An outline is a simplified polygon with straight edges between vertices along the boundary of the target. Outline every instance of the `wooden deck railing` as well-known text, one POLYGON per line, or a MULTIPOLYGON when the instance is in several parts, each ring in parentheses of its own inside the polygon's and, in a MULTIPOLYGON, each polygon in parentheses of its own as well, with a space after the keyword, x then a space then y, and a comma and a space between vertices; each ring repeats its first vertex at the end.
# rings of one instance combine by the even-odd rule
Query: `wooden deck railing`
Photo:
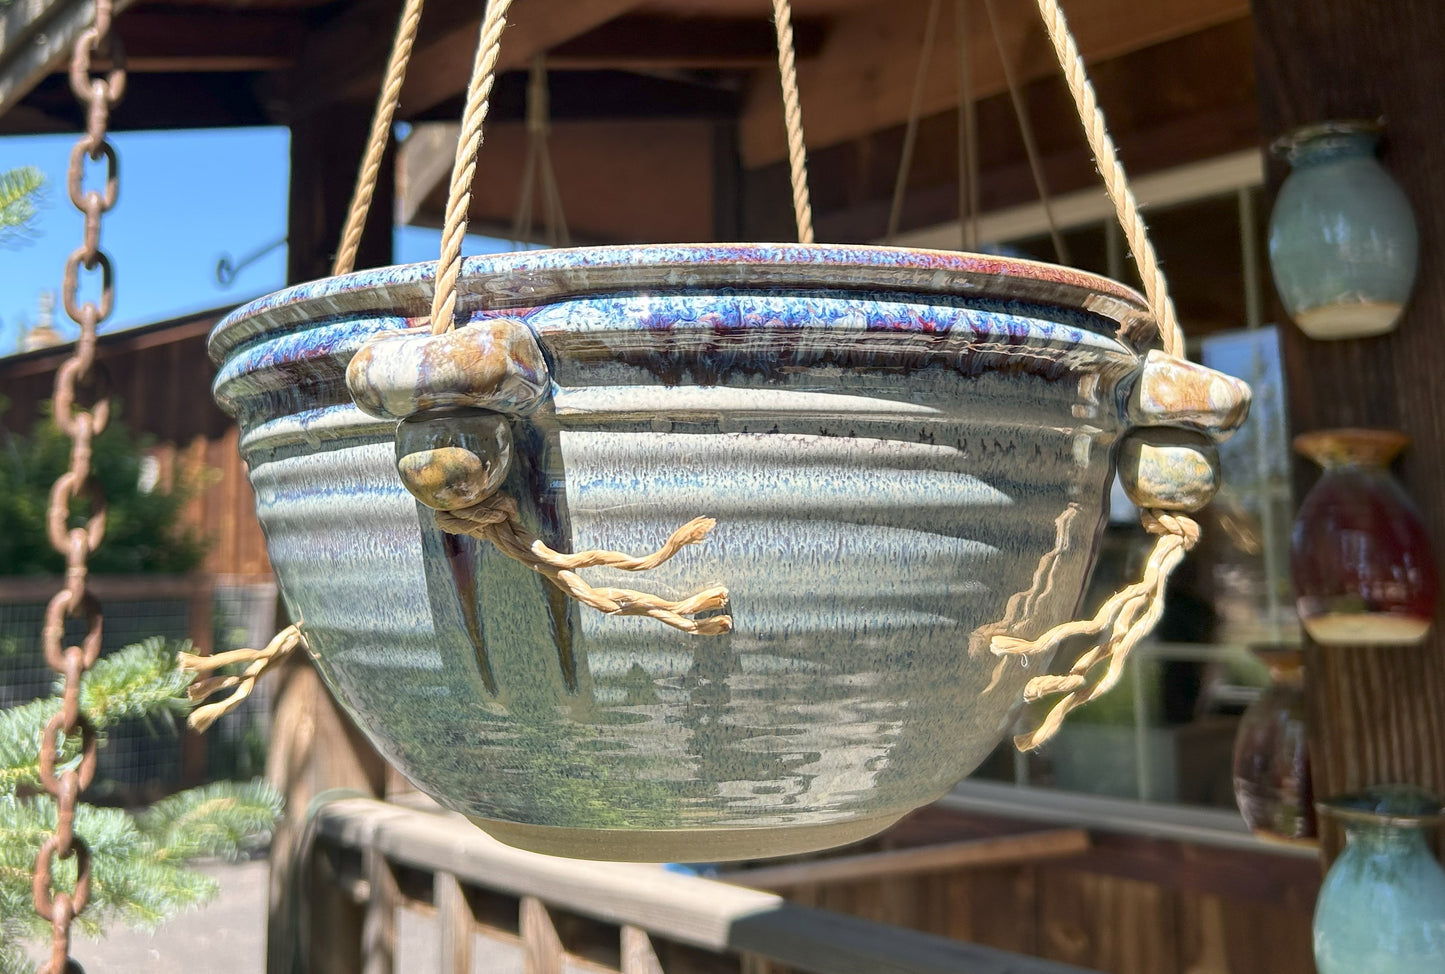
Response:
MULTIPOLYGON (((525 974, 562 974, 563 970, 647 974, 736 971, 745 974, 792 970, 834 974, 1083 974, 1080 968, 891 927, 837 913, 796 905, 773 893, 737 885, 747 874, 735 874, 731 883, 670 872, 656 865, 587 862, 536 855, 501 844, 456 815, 367 799, 344 799, 327 804, 316 813, 317 856, 330 858, 327 874, 367 908, 362 938, 362 970, 367 974, 418 970, 397 955, 397 910, 404 907, 433 913, 438 918, 441 974, 468 974, 495 969, 472 955, 476 936, 521 948, 525 974)), ((1063 830, 1036 839, 1018 854, 1062 855, 1081 850, 1079 835, 1063 830)), ((786 886, 787 875, 762 876, 771 884, 786 886)))

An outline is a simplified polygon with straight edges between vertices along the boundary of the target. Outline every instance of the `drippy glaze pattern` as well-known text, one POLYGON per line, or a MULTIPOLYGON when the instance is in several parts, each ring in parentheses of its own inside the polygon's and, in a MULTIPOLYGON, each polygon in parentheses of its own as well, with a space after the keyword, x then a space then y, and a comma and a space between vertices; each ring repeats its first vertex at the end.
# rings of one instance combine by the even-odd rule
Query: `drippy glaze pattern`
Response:
MULTIPOLYGON (((885 249, 746 245, 541 251, 470 259, 464 269, 459 311, 469 329, 498 316, 525 322, 546 358, 551 392, 537 408, 510 419, 515 458, 505 486, 530 529, 556 549, 649 550, 690 517, 715 516, 713 536, 648 574, 648 586, 665 593, 726 584, 735 631, 705 638, 577 608, 537 575, 478 541, 441 533, 397 481, 391 422, 367 417, 350 402, 343 379, 348 359, 368 335, 413 324, 429 310, 433 264, 385 268, 292 288, 236 311, 212 335, 217 400, 237 416, 269 550, 290 610, 304 625, 323 675, 380 751, 425 790, 516 844, 573 855, 674 860, 781 854, 862 837, 943 793, 983 759, 1006 732, 1032 670, 987 654, 988 635, 1005 630, 1031 638, 1075 612, 1105 513, 1114 444, 1130 427, 1128 402, 1150 339, 1143 300, 1118 284, 1063 268, 987 257, 885 249)), ((590 571, 596 584, 628 585, 622 572, 590 571)))

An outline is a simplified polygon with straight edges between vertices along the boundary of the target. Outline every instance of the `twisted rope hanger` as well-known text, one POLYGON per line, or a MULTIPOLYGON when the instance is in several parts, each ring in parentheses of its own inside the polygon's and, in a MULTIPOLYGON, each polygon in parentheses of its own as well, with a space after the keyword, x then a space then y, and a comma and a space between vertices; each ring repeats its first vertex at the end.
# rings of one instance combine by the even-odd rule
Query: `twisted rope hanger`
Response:
POLYGON ((1114 142, 1109 134, 1092 85, 1088 79, 1084 62, 1057 0, 1036 0, 1040 13, 1084 129, 1085 135, 1139 271, 1151 313, 1157 325, 1163 349, 1169 355, 1185 357, 1184 339, 1166 281, 1114 142))
MULTIPOLYGON (((1142 510, 1139 515, 1146 530, 1157 537, 1140 581, 1120 590, 1107 600, 1091 620, 1060 624, 1032 641, 1001 635, 993 636, 989 649, 998 656, 1017 656, 1023 660, 1052 651, 1074 636, 1099 636, 1098 643, 1077 658, 1066 674, 1035 677, 1025 686, 1025 701, 1036 702, 1055 695, 1060 697, 1032 729, 1015 736, 1015 745, 1024 750, 1037 748, 1054 736, 1069 712, 1110 690, 1123 675, 1123 669, 1132 648, 1152 630, 1162 614, 1167 580, 1189 550, 1199 542, 1200 528, 1195 520, 1178 511, 1142 510), (1099 666, 1105 667, 1101 675, 1091 676, 1099 666)), ((1098 168, 1141 275, 1147 299, 1165 354, 1183 359, 1186 346, 1167 285, 1113 140, 1109 135, 1083 61, 1057 0, 1037 0, 1044 26, 1054 48, 1098 168)))
POLYGON ((457 285, 461 267, 461 250, 466 228, 478 155, 483 139, 483 131, 500 51, 500 41, 512 0, 489 0, 481 27, 453 166, 431 313, 432 334, 440 334, 452 328, 457 298, 457 285))
POLYGON ((397 29, 363 158, 359 170, 341 241, 332 268, 332 276, 345 275, 353 269, 366 219, 372 202, 381 164, 419 26, 424 0, 406 0, 397 29))
POLYGON ((773 0, 773 9, 777 38, 779 68, 782 90, 794 211, 799 243, 806 244, 815 242, 807 174, 806 152, 796 71, 790 0, 773 0))

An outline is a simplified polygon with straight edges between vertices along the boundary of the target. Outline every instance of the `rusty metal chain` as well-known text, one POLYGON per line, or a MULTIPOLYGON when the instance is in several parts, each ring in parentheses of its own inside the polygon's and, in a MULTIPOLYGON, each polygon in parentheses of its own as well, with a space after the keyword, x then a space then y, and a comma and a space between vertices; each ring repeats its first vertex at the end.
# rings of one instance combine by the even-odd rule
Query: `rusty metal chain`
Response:
POLYGON ((53 926, 51 953, 43 974, 67 974, 81 970, 69 956, 71 921, 85 910, 91 893, 90 849, 73 828, 80 794, 95 778, 98 734, 80 710, 81 679, 100 654, 103 620, 100 603, 87 589, 88 559, 104 538, 107 508, 104 491, 91 472, 92 442, 107 426, 111 412, 106 377, 95 361, 98 328, 114 307, 114 274, 110 259, 100 248, 101 217, 117 203, 119 159, 106 137, 110 110, 122 98, 126 79, 124 54, 118 38, 111 36, 112 0, 96 0, 94 24, 75 39, 69 71, 71 89, 87 111, 86 130, 71 152, 67 183, 70 201, 84 216, 83 242, 65 261, 61 304, 81 331, 72 353, 56 373, 53 406, 55 422, 71 439, 70 466, 52 486, 47 515, 47 531, 51 544, 66 559, 65 584, 47 605, 41 635, 44 657, 63 679, 62 706, 44 728, 39 757, 41 784, 56 803, 56 830, 44 841, 34 864, 32 890, 35 911, 53 926), (76 883, 71 891, 56 889, 54 860, 76 860, 76 883), (81 273, 100 271, 99 301, 79 301, 81 273), (78 645, 64 646, 66 618, 83 618, 87 630, 78 645), (104 164, 104 189, 85 189, 86 160, 104 164), (91 58, 100 51, 108 54, 109 70, 102 75, 91 73, 91 58), (86 512, 82 523, 73 523, 73 501, 83 501, 86 512), (78 735, 80 745, 72 758, 64 759, 65 743, 78 735))

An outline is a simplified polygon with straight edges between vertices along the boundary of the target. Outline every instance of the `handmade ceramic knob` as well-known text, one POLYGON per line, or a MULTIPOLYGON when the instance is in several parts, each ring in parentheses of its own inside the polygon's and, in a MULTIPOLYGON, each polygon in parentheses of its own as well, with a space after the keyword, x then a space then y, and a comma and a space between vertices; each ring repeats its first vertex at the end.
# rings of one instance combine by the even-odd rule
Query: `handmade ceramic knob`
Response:
POLYGON ((1220 485, 1219 454, 1214 445, 1202 435, 1184 430, 1155 428, 1132 431, 1121 441, 1118 458, 1118 474, 1121 484, 1130 500, 1142 508, 1191 512, 1201 509, 1212 499, 1220 485))
POLYGON ((492 494, 501 485, 510 469, 512 454, 512 438, 506 418, 498 414, 474 409, 431 409, 406 418, 398 424, 396 435, 397 470, 406 488, 425 505, 437 510, 454 510, 476 504, 492 494))
POLYGON ((1145 366, 1130 398, 1129 417, 1138 425, 1172 427, 1194 430, 1217 440, 1226 439, 1244 423, 1248 416, 1251 399, 1248 385, 1242 381, 1199 364, 1152 349, 1145 355, 1145 366))
POLYGON ((1418 261, 1417 229, 1409 199, 1375 155, 1382 127, 1376 122, 1350 121, 1315 124, 1286 134, 1271 147, 1294 168, 1281 186, 1269 222, 1269 256, 1276 287, 1292 319, 1305 334, 1316 339, 1360 338, 1385 333, 1395 328, 1414 284, 1418 261))
POLYGON ((496 318, 480 320, 437 335, 424 328, 375 334, 356 351, 347 367, 347 384, 355 405, 371 415, 398 419, 437 407, 478 407, 516 415, 528 412, 547 396, 550 386, 545 360, 530 330, 516 319, 496 318))

